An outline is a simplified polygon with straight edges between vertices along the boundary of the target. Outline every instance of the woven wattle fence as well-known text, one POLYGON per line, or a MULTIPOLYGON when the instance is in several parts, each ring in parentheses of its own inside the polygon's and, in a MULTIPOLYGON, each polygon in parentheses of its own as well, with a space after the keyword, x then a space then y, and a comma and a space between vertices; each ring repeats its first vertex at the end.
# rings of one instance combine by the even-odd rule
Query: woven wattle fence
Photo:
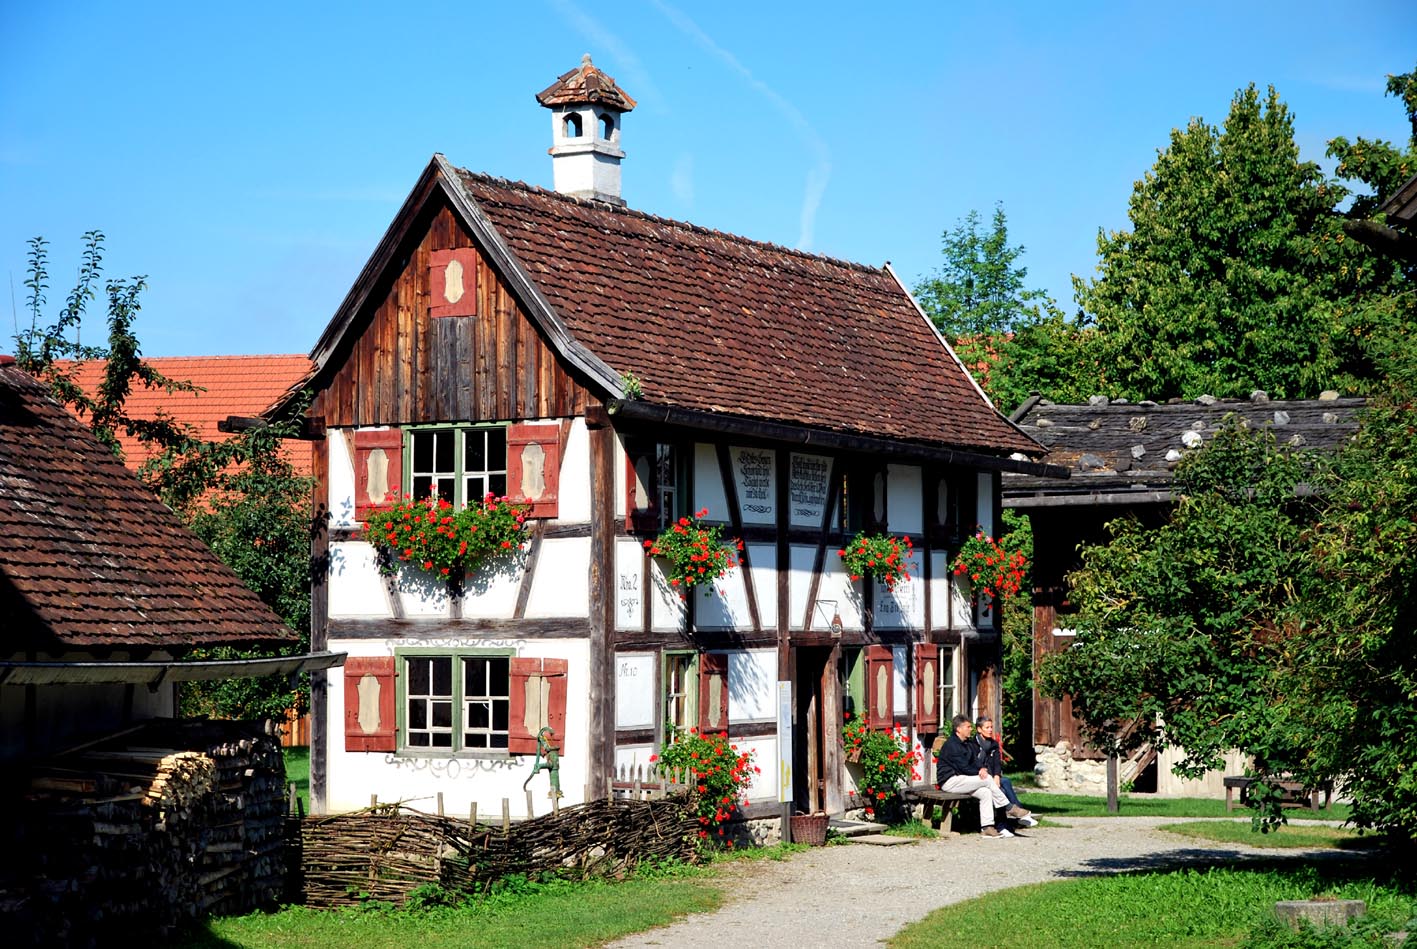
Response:
POLYGON ((507 829, 422 813, 394 803, 348 814, 305 819, 301 831, 304 902, 313 907, 340 907, 374 899, 401 905, 415 888, 434 883, 453 893, 478 893, 506 875, 620 876, 643 860, 673 858, 693 860, 698 823, 687 811, 683 797, 676 795, 657 800, 599 800, 560 809, 558 813, 515 823, 507 829))

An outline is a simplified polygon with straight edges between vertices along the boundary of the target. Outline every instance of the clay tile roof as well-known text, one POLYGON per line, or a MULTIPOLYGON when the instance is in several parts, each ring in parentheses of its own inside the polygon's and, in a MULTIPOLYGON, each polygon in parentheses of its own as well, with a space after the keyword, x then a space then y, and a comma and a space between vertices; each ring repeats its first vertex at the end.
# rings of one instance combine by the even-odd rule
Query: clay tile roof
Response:
MULTIPOLYGON (((231 436, 218 431, 218 423, 230 416, 255 417, 307 378, 314 366, 304 354, 278 355, 171 357, 148 358, 144 360, 167 378, 196 385, 205 391, 169 393, 162 389, 147 389, 138 384, 126 398, 126 409, 133 418, 155 419, 159 409, 202 440, 221 441, 231 436)), ((96 393, 106 367, 105 360, 94 360, 71 367, 74 381, 89 394, 96 393)), ((154 451, 136 439, 120 432, 118 436, 128 466, 136 470, 154 451)), ((286 454, 300 476, 311 474, 311 445, 303 442, 287 442, 286 454)))
POLYGON ((0 578, 0 653, 28 650, 61 651, 69 647, 182 647, 292 642, 296 637, 249 589, 77 420, 49 396, 46 388, 5 359, 0 359, 0 578))
POLYGON ((536 96, 538 103, 549 108, 564 105, 599 104, 623 113, 634 109, 637 103, 617 85, 614 79, 600 70, 591 63, 590 55, 586 53, 579 66, 563 74, 550 86, 536 96))
POLYGON ((574 338, 618 373, 631 373, 641 380, 645 402, 1003 455, 1039 455, 1040 447, 1000 415, 987 401, 890 271, 815 255, 458 169, 454 173, 465 195, 486 216, 574 338))
POLYGON ((1020 506, 1048 506, 1050 496, 1061 505, 1071 498, 1091 498, 1098 503, 1116 503, 1132 496, 1151 502, 1168 500, 1175 469, 1183 455, 1213 437, 1228 416, 1237 416, 1254 428, 1270 428, 1279 444, 1334 453, 1353 437, 1366 400, 1358 398, 1271 401, 1262 396, 1251 400, 1218 400, 1207 397, 1193 401, 1153 402, 1111 402, 1098 396, 1089 404, 1057 404, 1044 400, 1031 400, 1013 414, 1020 427, 1049 449, 1044 462, 1070 468, 1069 479, 1056 480, 1006 472, 1002 479, 1006 507, 1028 498, 1020 506))

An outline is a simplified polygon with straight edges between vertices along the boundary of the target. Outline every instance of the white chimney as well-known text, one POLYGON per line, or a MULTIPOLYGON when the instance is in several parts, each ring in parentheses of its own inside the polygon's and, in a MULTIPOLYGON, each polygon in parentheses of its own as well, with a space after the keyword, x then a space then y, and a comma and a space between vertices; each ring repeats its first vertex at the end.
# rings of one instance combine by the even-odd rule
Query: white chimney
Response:
POLYGON ((620 161, 626 156, 620 146, 621 116, 635 108, 636 102, 618 86, 612 78, 594 67, 587 53, 578 67, 564 74, 535 98, 552 113, 553 145, 549 152, 553 159, 554 190, 568 195, 622 205, 620 161))

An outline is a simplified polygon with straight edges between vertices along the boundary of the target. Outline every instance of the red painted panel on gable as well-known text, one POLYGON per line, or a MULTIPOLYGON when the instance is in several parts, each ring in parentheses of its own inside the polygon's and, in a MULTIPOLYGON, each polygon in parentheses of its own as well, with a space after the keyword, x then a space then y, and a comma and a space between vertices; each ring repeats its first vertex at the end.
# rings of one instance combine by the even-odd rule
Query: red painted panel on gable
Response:
POLYGON ((429 316, 435 318, 477 315, 477 254, 474 248, 457 248, 446 250, 434 250, 430 252, 430 301, 429 316))

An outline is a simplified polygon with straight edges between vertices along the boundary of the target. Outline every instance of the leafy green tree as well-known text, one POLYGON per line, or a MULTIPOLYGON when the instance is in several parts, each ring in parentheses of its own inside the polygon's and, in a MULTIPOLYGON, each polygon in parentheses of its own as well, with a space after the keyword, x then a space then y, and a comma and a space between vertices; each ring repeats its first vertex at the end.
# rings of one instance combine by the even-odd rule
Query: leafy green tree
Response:
POLYGON ((995 207, 991 228, 982 232, 979 212, 972 210, 941 238, 943 261, 937 273, 919 283, 914 290, 921 305, 995 404, 1007 412, 1023 401, 1034 388, 1059 401, 1082 398, 1097 391, 1091 380, 1097 371, 1090 350, 1091 338, 1080 325, 1070 321, 1043 291, 1026 287, 1027 269, 1019 263, 1025 247, 1009 243, 1006 214, 1001 203, 995 207))
POLYGON ((1133 399, 1244 395, 1256 387, 1285 398, 1311 397, 1324 389, 1363 390, 1376 378, 1350 320, 1370 299, 1396 293, 1396 267, 1345 235, 1337 209, 1348 190, 1325 179, 1316 163, 1300 161, 1290 113, 1272 87, 1263 97, 1253 85, 1236 93, 1224 125, 1218 129, 1197 118, 1173 134, 1151 170, 1135 185, 1129 206, 1130 230, 1099 234, 1099 277, 1093 281, 1073 280, 1078 301, 1097 326, 1103 385, 1109 394, 1133 399))
POLYGON ((187 439, 186 433, 168 418, 134 419, 125 412, 125 403, 135 381, 148 388, 161 388, 168 392, 195 390, 189 383, 168 379, 141 358, 139 343, 131 328, 140 309, 139 297, 146 285, 144 277, 105 281, 108 335, 106 345, 83 345, 81 334, 83 317, 102 278, 102 247, 105 236, 98 230, 85 232, 81 262, 74 288, 68 293, 63 309, 50 321, 44 314, 49 286, 47 242, 40 236, 29 241, 29 271, 24 284, 29 291, 30 326, 15 336, 17 366, 46 383, 56 398, 81 419, 86 419, 96 437, 122 459, 123 453, 116 433, 120 431, 161 448, 178 445, 187 439), (104 377, 95 394, 88 394, 73 378, 77 363, 94 359, 107 360, 104 377))
POLYGON ((1302 540, 1313 502, 1300 487, 1316 478, 1315 460, 1280 448, 1269 431, 1252 432, 1232 423, 1204 447, 1188 455, 1176 473, 1178 500, 1169 522, 1153 530, 1128 517, 1109 524, 1110 542, 1083 550, 1083 567, 1069 577, 1076 635, 1073 648, 1043 658, 1039 684, 1053 697, 1069 695, 1091 743, 1120 755, 1147 744, 1185 750, 1180 772, 1193 777, 1219 765, 1227 748, 1272 751, 1264 741, 1282 712, 1282 685, 1273 674, 1294 631, 1282 619, 1293 604, 1295 577, 1303 577, 1306 549, 1302 540))

